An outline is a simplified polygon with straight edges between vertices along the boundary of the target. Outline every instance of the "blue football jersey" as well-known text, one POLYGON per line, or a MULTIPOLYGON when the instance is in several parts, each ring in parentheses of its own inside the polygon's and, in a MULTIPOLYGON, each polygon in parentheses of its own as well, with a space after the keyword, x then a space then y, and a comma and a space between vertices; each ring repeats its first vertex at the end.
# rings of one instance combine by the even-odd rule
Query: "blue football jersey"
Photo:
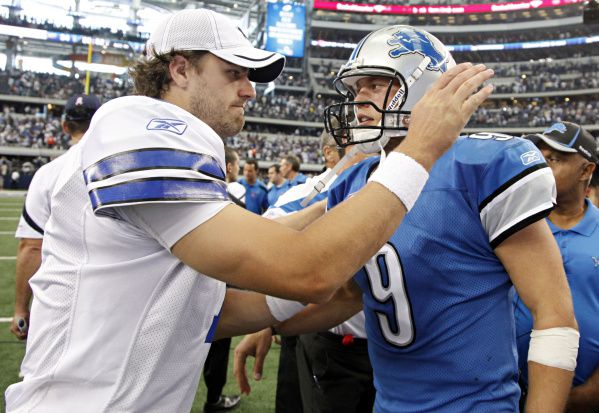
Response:
POLYGON ((309 179, 304 183, 290 187, 281 195, 275 204, 270 207, 264 215, 267 217, 272 218, 299 211, 315 203, 326 199, 328 195, 328 190, 337 179, 337 175, 332 176, 318 194, 311 199, 306 206, 301 206, 304 199, 310 194, 317 184, 325 179, 329 174, 331 170, 327 169, 320 174, 309 179))
MULTIPOLYGON (((587 210, 579 223, 570 229, 562 229, 546 219, 560 249, 569 286, 571 291, 575 315, 577 320, 580 333, 580 340, 573 385, 577 386, 586 382, 599 366, 599 323, 597 319, 599 312, 599 209, 586 199, 587 210)), ((533 321, 529 310, 516 293, 514 298, 517 340, 520 367, 522 374, 522 383, 527 386, 527 375, 528 371, 527 358, 533 321)))
POLYGON ((277 186, 273 184, 268 190, 267 199, 269 207, 270 207, 274 206, 280 196, 286 192, 291 187, 288 182, 289 181, 285 181, 279 186, 277 186))
POLYGON ((252 212, 261 215, 268 207, 268 201, 267 197, 268 191, 265 185, 261 181, 257 181, 253 184, 249 184, 245 179, 246 178, 241 178, 238 182, 246 188, 245 201, 246 209, 252 212))
MULTIPOLYGON (((416 203, 386 245, 354 276, 362 290, 370 357, 374 369, 377 394, 375 408, 376 412, 515 412, 519 397, 517 356, 515 346, 514 317, 509 293, 511 281, 502 264, 493 252, 494 248, 516 231, 548 215, 555 202, 555 181, 540 152, 528 141, 503 135, 481 134, 459 139, 433 167, 429 179, 416 203)), ((355 166, 329 190, 329 208, 350 196, 364 186, 370 173, 378 164, 378 158, 370 158, 355 166)))

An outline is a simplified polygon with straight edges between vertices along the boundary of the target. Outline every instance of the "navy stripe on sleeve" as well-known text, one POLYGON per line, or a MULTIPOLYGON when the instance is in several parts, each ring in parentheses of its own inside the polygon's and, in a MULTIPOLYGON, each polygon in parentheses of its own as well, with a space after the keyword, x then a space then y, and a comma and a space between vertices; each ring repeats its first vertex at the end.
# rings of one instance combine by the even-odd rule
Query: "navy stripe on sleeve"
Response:
POLYGON ((44 235, 44 231, 31 217, 28 213, 25 206, 23 206, 22 215, 24 219, 30 227, 42 235, 44 235))
POLYGON ((84 176, 86 184, 103 180, 113 176, 129 172, 157 169, 180 169, 197 171, 214 178, 224 180, 225 175, 218 163, 216 159, 209 155, 176 149, 164 148, 150 148, 123 152, 112 155, 99 161, 84 170, 84 176))
POLYGON ((549 215, 556 205, 554 205, 547 209, 543 210, 524 219, 516 224, 512 227, 507 229, 490 242, 491 247, 495 249, 505 240, 517 232, 538 221, 549 216, 549 215))
POLYGON ((141 203, 157 201, 225 201, 229 200, 226 188, 226 184, 222 181, 184 178, 149 178, 133 180, 118 184, 99 188, 88 191, 94 212, 98 207, 128 203, 141 203))

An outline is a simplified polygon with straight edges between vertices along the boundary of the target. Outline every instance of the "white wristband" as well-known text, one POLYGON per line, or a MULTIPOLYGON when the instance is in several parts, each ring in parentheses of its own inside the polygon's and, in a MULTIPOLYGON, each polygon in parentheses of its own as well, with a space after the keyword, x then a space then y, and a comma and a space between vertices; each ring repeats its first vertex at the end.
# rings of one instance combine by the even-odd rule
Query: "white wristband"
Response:
POLYGON ((294 301, 270 296, 266 296, 266 302, 272 315, 277 321, 281 322, 290 318, 305 308, 305 307, 302 303, 294 301))
POLYGON ((580 335, 578 331, 572 328, 566 327, 558 327, 541 330, 532 330, 528 354, 528 361, 532 361, 541 364, 570 371, 574 371, 576 367, 580 335))
POLYGON ((376 182, 384 186, 396 195, 402 201, 408 212, 412 208, 421 192, 428 179, 429 175, 425 168, 409 156, 399 152, 391 152, 386 158, 372 174, 369 179, 369 182, 376 182))

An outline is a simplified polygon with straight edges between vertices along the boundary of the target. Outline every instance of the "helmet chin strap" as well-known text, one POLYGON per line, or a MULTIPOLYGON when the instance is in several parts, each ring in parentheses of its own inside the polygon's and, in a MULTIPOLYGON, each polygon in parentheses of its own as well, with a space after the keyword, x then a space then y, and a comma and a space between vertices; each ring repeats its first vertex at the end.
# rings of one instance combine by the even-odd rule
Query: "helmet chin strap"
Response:
POLYGON ((412 86, 422 75, 426 69, 426 68, 431 62, 431 58, 427 56, 423 58, 421 62, 418 66, 410 75, 406 80, 406 81, 408 88, 412 86))
MULTIPOLYGON (((368 142, 351 145, 350 148, 335 166, 316 183, 309 195, 304 198, 300 203, 301 207, 306 207, 310 201, 320 193, 326 185, 338 172, 347 162, 359 153, 372 154, 380 151, 381 161, 385 158, 384 146, 389 142, 390 138, 389 132, 383 130, 381 137, 375 141, 368 142)), ((371 139, 375 137, 380 133, 380 129, 376 130, 362 129, 358 129, 351 132, 354 137, 358 136, 364 139, 371 139)), ((380 128, 381 122, 380 120, 378 125, 380 128)))
MULTIPOLYGON (((399 131, 386 131, 382 123, 386 116, 383 115, 375 130, 367 129, 357 129, 352 131, 352 136, 362 138, 358 140, 366 140, 375 138, 379 134, 381 135, 379 139, 369 142, 359 143, 352 145, 350 150, 346 152, 342 159, 319 181, 315 184, 309 195, 301 201, 300 205, 305 208, 310 201, 322 191, 326 185, 348 161, 360 152, 366 154, 372 154, 380 151, 381 163, 387 157, 384 148, 387 144, 392 136, 398 136, 399 131)), ((405 87, 400 87, 391 100, 386 110, 390 111, 396 108, 399 104, 407 90, 420 78, 431 61, 431 57, 425 56, 416 69, 407 77, 405 87)), ((396 128, 399 125, 388 125, 396 128)), ((399 120, 395 120, 396 124, 399 120)))
POLYGON ((304 198, 300 203, 301 207, 306 207, 311 200, 319 194, 323 190, 326 185, 333 177, 337 175, 338 171, 351 159, 360 152, 359 145, 353 145, 345 154, 336 165, 327 172, 314 186, 312 190, 309 195, 304 198))
POLYGON ((386 132, 381 129, 381 120, 377 125, 377 129, 357 129, 351 132, 354 138, 359 138, 358 141, 366 140, 376 138, 380 134, 380 138, 374 141, 359 143, 352 145, 352 150, 355 146, 359 152, 366 154, 370 154, 378 152, 380 148, 386 145, 390 138, 386 132))
MULTIPOLYGON (((375 141, 352 145, 350 148, 335 166, 316 183, 309 195, 304 198, 300 203, 301 207, 306 207, 310 201, 320 193, 331 179, 338 174, 338 171, 345 166, 347 162, 359 153, 370 154, 380 151, 381 162, 385 159, 386 155, 383 147, 388 143, 391 137, 388 132, 384 131, 380 139, 375 141)), ((377 133, 376 131, 368 130, 361 130, 370 133, 377 133)))

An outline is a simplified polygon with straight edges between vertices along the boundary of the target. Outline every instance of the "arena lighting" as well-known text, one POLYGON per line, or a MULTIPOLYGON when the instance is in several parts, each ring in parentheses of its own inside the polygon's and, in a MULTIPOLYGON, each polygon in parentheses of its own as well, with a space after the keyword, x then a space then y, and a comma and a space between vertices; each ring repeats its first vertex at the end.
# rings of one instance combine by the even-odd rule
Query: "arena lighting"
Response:
MULTIPOLYGON (((446 45, 447 49, 454 52, 478 51, 493 50, 514 50, 556 47, 596 43, 599 42, 599 35, 596 36, 571 38, 566 39, 526 42, 521 42, 498 44, 464 45, 446 45)), ((311 40, 311 46, 322 47, 330 47, 354 49, 357 43, 340 43, 321 40, 311 40)))
POLYGON ((541 8, 556 7, 574 4, 582 3, 586 0, 534 0, 502 3, 450 5, 429 6, 424 4, 407 6, 397 5, 387 5, 360 3, 351 3, 337 2, 314 0, 314 9, 330 10, 342 12, 346 12, 378 14, 400 14, 407 15, 436 14, 463 14, 478 13, 501 12, 532 10, 541 8))

